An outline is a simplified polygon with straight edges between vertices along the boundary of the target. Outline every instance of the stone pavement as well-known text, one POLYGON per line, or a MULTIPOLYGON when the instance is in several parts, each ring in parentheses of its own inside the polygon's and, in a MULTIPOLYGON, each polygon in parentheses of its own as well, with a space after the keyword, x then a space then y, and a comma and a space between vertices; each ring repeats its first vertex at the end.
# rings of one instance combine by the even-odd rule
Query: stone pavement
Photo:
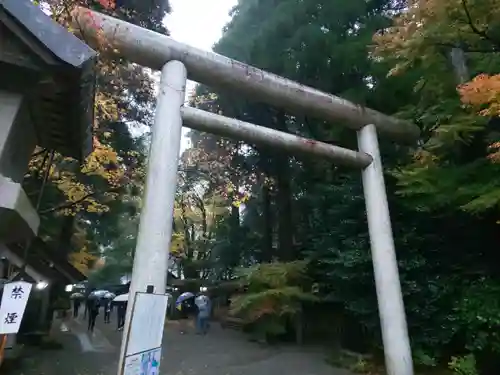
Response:
MULTIPOLYGON (((241 333, 230 330, 223 330, 217 323, 213 323, 210 332, 207 336, 196 336, 191 328, 188 333, 181 336, 177 322, 167 322, 163 345, 163 352, 160 370, 162 375, 275 375, 281 373, 288 375, 349 375, 343 370, 334 369, 325 362, 325 357, 320 352, 296 347, 271 347, 249 342, 241 333)), ((60 322, 54 335, 64 345, 64 349, 56 351, 44 351, 12 375, 116 375, 121 332, 116 332, 114 322, 109 325, 102 323, 102 315, 99 319, 94 335, 88 335, 85 322, 79 319, 68 321, 64 327, 69 329, 65 332, 60 331, 60 322)))

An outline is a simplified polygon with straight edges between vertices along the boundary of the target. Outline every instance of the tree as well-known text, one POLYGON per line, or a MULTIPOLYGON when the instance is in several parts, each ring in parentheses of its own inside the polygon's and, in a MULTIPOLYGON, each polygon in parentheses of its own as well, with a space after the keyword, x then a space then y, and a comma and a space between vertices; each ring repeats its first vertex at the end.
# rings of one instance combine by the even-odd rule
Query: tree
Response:
MULTIPOLYGON (((475 113, 459 99, 473 106, 485 104, 471 97, 467 89, 474 93, 472 83, 457 87, 458 78, 449 57, 450 49, 461 45, 434 46, 430 33, 441 42, 454 43, 464 37, 470 48, 486 47, 488 41, 464 32, 459 15, 449 7, 460 2, 415 2, 406 9, 406 3, 389 1, 300 1, 268 2, 241 0, 233 11, 233 16, 215 50, 220 53, 382 111, 409 119, 421 126, 423 135, 419 145, 406 148, 381 139, 389 201, 410 332, 417 363, 425 357, 448 361, 450 354, 470 350, 484 358, 497 344, 485 329, 497 310, 484 307, 488 323, 483 325, 473 317, 498 283, 498 276, 491 266, 495 256, 497 166, 487 157, 488 138, 494 137, 493 121, 475 113), (398 29, 402 34, 391 37, 391 16, 412 18, 411 12, 420 15, 417 5, 447 10, 429 11, 433 21, 419 20, 398 29), (480 336, 487 339, 482 348, 476 345, 480 336), (471 305, 458 302, 475 296, 471 305), (446 14, 439 26, 435 18, 439 15, 446 14), (401 39, 411 32, 416 39, 401 39), (429 29, 412 31, 415 25, 429 29)), ((322 294, 338 303, 355 322, 362 326, 371 347, 380 347, 379 326, 362 191, 358 177, 326 162, 299 160, 257 146, 225 141, 206 134, 193 133, 194 144, 214 160, 222 161, 224 175, 239 182, 252 173, 257 178, 248 185, 251 196, 240 218, 238 241, 233 248, 248 248, 252 252, 235 263, 243 264, 243 258, 264 262, 285 254, 293 259, 309 258, 308 274, 319 285, 322 294), (291 252, 273 251, 283 245, 277 235, 280 225, 286 229, 293 245, 291 252), (285 180, 279 180, 282 165, 289 167, 285 180), (288 224, 280 223, 280 213, 289 212, 288 224), (256 239, 269 239, 255 246, 256 239)), ((240 100, 230 93, 199 87, 197 105, 204 109, 351 148, 356 148, 354 136, 315 119, 291 115, 269 107, 240 100)), ((470 76, 480 72, 495 75, 494 65, 488 68, 488 61, 496 61, 496 54, 469 51, 465 48, 470 76)), ((227 248, 229 232, 220 231, 214 239, 227 248)))
POLYGON ((170 252, 171 256, 175 258, 180 272, 183 276, 189 279, 206 278, 213 275, 212 263, 213 247, 213 237, 220 223, 230 212, 228 197, 221 195, 219 191, 214 188, 214 184, 217 180, 217 176, 209 173, 209 163, 201 158, 196 149, 190 149, 183 154, 180 169, 174 212, 173 234, 170 252))
POLYGON ((437 216, 443 216, 444 212, 458 216, 470 225, 469 229, 481 240, 466 255, 464 243, 458 245, 458 256, 470 263, 463 276, 469 285, 460 285, 453 293, 473 302, 455 306, 454 320, 458 323, 452 330, 463 340, 463 344, 478 357, 478 363, 481 373, 487 373, 497 366, 498 340, 485 332, 485 325, 497 327, 496 323, 481 323, 482 315, 498 315, 498 307, 482 303, 500 284, 497 274, 486 265, 492 254, 491 249, 494 241, 490 236, 497 221, 499 186, 497 156, 496 106, 498 94, 496 70, 499 23, 489 15, 499 5, 494 1, 464 1, 436 2, 417 1, 394 17, 393 25, 375 36, 375 54, 394 65, 390 75, 402 70, 418 77, 417 88, 424 99, 407 108, 406 115, 417 119, 426 132, 423 144, 413 155, 414 161, 393 173, 398 180, 400 193, 407 198, 408 203, 437 216), (474 215, 458 214, 457 209, 474 215), (477 310, 478 306, 484 306, 482 313, 477 310), (467 271, 471 265, 474 271, 467 271))
POLYGON ((498 167, 491 163, 496 161, 497 139, 494 121, 497 91, 494 67, 498 57, 495 52, 498 44, 495 39, 500 25, 485 10, 496 9, 496 1, 472 1, 458 0, 449 2, 415 1, 395 17, 392 25, 375 35, 375 55, 395 65, 389 73, 408 72, 417 75, 416 88, 423 99, 416 105, 407 108, 406 116, 420 122, 425 132, 424 146, 414 152, 414 161, 409 166, 396 172, 400 185, 401 194, 414 197, 426 206, 457 207, 474 212, 485 212, 498 205, 498 190, 500 181, 495 178, 498 167), (465 52, 462 60, 465 70, 449 57, 453 49, 465 52), (478 75, 472 81, 467 82, 470 75, 478 75), (454 92, 458 86, 458 95, 454 92))
MULTIPOLYGON (((43 190, 39 209, 42 220, 39 236, 68 254, 75 252, 70 257, 78 268, 86 258, 83 253, 98 257, 119 239, 119 218, 126 214, 135 215, 137 197, 141 193, 144 176, 145 148, 142 139, 137 139, 132 134, 133 127, 151 126, 154 97, 154 81, 151 75, 142 68, 124 61, 112 61, 103 53, 99 57, 93 134, 94 150, 83 163, 43 150, 36 150, 31 161, 29 174, 25 180, 26 188, 35 205, 43 190), (77 227, 83 228, 88 238, 84 249, 82 241, 72 241, 77 227)), ((56 21, 69 28, 70 10, 77 5, 90 7, 159 32, 167 33, 162 23, 165 12, 170 10, 166 1, 151 0, 138 2, 133 0, 109 1, 51 0, 42 3, 56 21)), ((103 42, 102 48, 108 48, 103 42)))
POLYGON ((231 310, 233 314, 244 317, 246 324, 257 326, 257 337, 264 340, 285 334, 287 325, 292 322, 300 315, 303 301, 315 301, 316 299, 312 294, 304 290, 304 281, 307 277, 306 269, 308 265, 304 262, 291 262, 289 263, 270 263, 253 266, 243 270, 241 282, 243 287, 247 287, 247 293, 234 297, 231 302, 231 310))

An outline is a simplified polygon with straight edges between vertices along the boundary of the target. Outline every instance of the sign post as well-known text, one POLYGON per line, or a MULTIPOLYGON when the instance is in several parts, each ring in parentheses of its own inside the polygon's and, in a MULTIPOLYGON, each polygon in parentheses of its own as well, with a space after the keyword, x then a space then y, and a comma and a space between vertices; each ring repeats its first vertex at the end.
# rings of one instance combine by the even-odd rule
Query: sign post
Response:
POLYGON ((165 321, 165 314, 168 302, 168 295, 164 294, 142 293, 137 293, 134 300, 131 313, 131 325, 127 335, 124 341, 125 345, 125 355, 120 375, 158 375, 161 358, 161 348, 163 336, 163 329, 165 321))
POLYGON ((0 306, 0 335, 12 334, 16 334, 19 330, 30 293, 32 288, 32 284, 24 281, 20 281, 9 283, 4 285, 2 298, 0 306))
POLYGON ((7 334, 16 334, 19 330, 29 297, 32 288, 32 284, 24 281, 19 281, 10 283, 4 284, 2 297, 0 305, 0 366, 2 363, 4 358, 4 354, 7 341, 7 334))
POLYGON ((7 341, 7 335, 0 335, 0 366, 2 365, 4 358, 4 354, 7 341))

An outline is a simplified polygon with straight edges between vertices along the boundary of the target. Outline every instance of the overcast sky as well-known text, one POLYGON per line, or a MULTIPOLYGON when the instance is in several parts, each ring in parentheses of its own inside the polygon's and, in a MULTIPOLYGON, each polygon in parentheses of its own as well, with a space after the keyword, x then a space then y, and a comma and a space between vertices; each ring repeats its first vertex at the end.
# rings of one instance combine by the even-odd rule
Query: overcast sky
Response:
MULTIPOLYGON (((179 41, 201 49, 210 51, 215 43, 220 39, 224 25, 230 20, 229 13, 232 7, 236 5, 237 0, 170 0, 172 10, 171 14, 166 17, 165 24, 171 33, 171 37, 179 41)), ((189 145, 189 140, 184 136, 181 145, 181 154, 189 145)), ((187 93, 191 92, 195 86, 195 82, 188 82, 187 93)), ((188 130, 184 128, 184 134, 188 130)))

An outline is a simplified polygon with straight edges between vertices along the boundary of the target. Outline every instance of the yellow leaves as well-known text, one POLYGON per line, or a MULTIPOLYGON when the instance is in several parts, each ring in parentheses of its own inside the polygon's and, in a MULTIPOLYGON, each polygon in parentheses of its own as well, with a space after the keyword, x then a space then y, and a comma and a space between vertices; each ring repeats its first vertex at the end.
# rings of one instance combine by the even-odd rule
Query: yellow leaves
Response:
POLYGON ((65 192, 65 194, 70 202, 80 201, 90 194, 88 187, 76 181, 72 181, 71 179, 63 179, 55 182, 60 190, 65 192))
POLYGON ((480 74, 471 81, 465 84, 461 85, 458 89, 462 102, 476 109, 481 116, 498 116, 500 113, 500 74, 494 75, 480 74))
POLYGON ((397 63, 394 67, 390 69, 387 75, 387 77, 400 75, 401 74, 408 68, 409 64, 410 63, 404 62, 402 63, 397 63))
POLYGON ((196 107, 198 107, 204 105, 209 105, 217 101, 218 97, 216 93, 212 92, 210 92, 203 94, 198 94, 194 91, 193 90, 192 94, 189 99, 192 105, 196 107))
POLYGON ((82 173, 90 175, 97 175, 102 177, 112 186, 118 186, 120 183, 124 175, 124 170, 120 167, 117 153, 111 147, 102 144, 95 139, 94 146, 94 150, 87 158, 84 165, 81 170, 82 173))
POLYGON ((117 106, 117 102, 115 98, 110 94, 99 90, 96 94, 94 107, 95 109, 96 117, 101 120, 110 121, 118 121, 120 112, 117 106))
POLYGON ((96 213, 107 212, 110 208, 97 201, 91 188, 76 180, 75 176, 68 173, 64 173, 61 178, 54 181, 55 184, 60 191, 65 195, 67 204, 60 209, 57 213, 64 216, 74 216, 77 212, 84 211, 96 213))
POLYGON ((231 204, 235 207, 239 207, 243 204, 244 204, 249 201, 250 195, 250 194, 242 189, 237 189, 235 185, 231 182, 230 182, 226 185, 225 189, 222 193, 225 197, 231 200, 231 204))
POLYGON ((170 247, 170 252, 171 256, 178 258, 182 257, 184 255, 185 241, 184 235, 181 233, 173 233, 172 235, 170 247))
POLYGON ((242 193, 241 193, 236 197, 233 200, 232 205, 238 208, 242 206, 240 205, 243 205, 248 202, 249 198, 250 197, 248 193, 244 192, 242 193))
POLYGON ((97 257, 89 253, 87 248, 88 247, 84 246, 77 252, 70 254, 68 258, 71 264, 83 274, 88 275, 90 268, 90 264, 94 262, 97 258, 97 257))
POLYGON ((426 165, 433 165, 438 161, 438 157, 433 154, 430 151, 423 149, 416 151, 413 156, 413 157, 415 164, 423 166, 426 165))

